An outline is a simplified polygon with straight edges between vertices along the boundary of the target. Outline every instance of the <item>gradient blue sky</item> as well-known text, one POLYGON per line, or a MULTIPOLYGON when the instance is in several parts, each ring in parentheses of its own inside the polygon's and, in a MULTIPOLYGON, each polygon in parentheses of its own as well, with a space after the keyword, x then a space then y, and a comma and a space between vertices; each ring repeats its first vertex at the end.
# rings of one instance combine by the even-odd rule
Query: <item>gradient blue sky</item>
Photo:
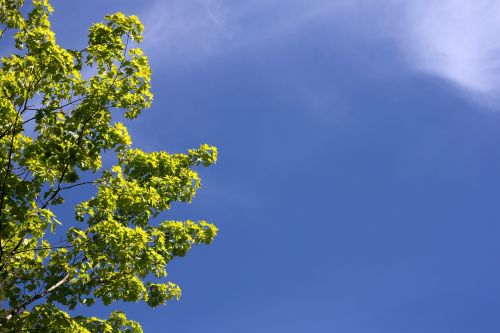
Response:
MULTIPOLYGON (((152 310, 141 304, 123 304, 130 317, 141 322, 146 332, 215 332, 462 333, 500 333, 500 94, 500 2, 483 0, 365 1, 280 0, 232 1, 227 0, 105 1, 54 1, 53 25, 62 46, 78 48, 85 44, 87 26, 116 11, 139 15, 146 27, 143 47, 151 59, 155 103, 141 118, 128 124, 136 145, 147 150, 185 151, 202 143, 217 145, 221 153, 218 165, 201 171, 204 186, 192 205, 176 205, 166 216, 182 219, 207 219, 220 227, 220 234, 212 246, 195 248, 190 255, 171 264, 169 278, 183 287, 183 300, 152 310)), ((98 316, 105 316, 113 307, 93 308, 98 316)))

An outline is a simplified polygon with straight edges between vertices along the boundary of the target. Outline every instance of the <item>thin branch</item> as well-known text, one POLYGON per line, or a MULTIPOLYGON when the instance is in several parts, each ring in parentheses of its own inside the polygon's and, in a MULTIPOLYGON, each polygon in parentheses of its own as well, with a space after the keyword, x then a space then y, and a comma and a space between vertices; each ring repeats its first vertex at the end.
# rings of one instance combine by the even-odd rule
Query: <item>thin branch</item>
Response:
MULTIPOLYGON (((59 178, 57 188, 46 202, 42 205, 42 209, 46 208, 54 198, 58 195, 62 188, 61 185, 64 178, 71 162, 76 156, 76 151, 72 157, 71 155, 65 166, 59 178)), ((100 108, 105 106, 98 105, 96 109, 90 116, 90 117, 85 120, 81 129, 77 142, 78 149, 83 140, 83 136, 85 131, 85 128, 90 121, 94 116, 100 109, 100 108)), ((115 85, 118 75, 123 66, 123 60, 120 64, 111 84, 100 102, 105 103, 107 98, 111 91, 111 90, 115 85)), ((127 39, 124 48, 123 55, 124 59, 125 59, 129 41, 131 36, 127 35, 127 39)))
MULTIPOLYGON (((15 136, 15 132, 13 132, 12 137, 10 141, 8 156, 8 161, 7 161, 5 174, 3 180, 1 192, 0 205, 0 231, 2 228, 2 224, 3 220, 2 213, 4 202, 6 186, 6 182, 9 174, 12 162, 12 155, 15 136)), ((18 119, 19 119, 20 113, 18 112, 14 123, 12 127, 16 127, 18 119)))
POLYGON ((47 330, 46 326, 45 328, 35 328, 23 329, 19 329, 3 332, 6 333, 11 333, 24 332, 41 331, 46 332, 47 330))
POLYGON ((69 189, 80 186, 85 185, 92 184, 96 184, 101 182, 101 180, 96 180, 92 181, 88 181, 75 184, 66 186, 60 188, 61 192, 63 190, 69 189))
POLYGON ((37 116, 34 116, 30 118, 24 121, 23 120, 23 125, 37 118, 35 117, 37 116))
POLYGON ((38 251, 48 250, 59 249, 65 249, 76 248, 93 240, 92 238, 88 238, 80 244, 76 245, 68 245, 54 246, 50 246, 42 247, 44 246, 33 248, 20 250, 15 252, 11 252, 14 254, 25 253, 23 252, 38 251))
MULTIPOLYGON (((55 108, 47 108, 45 109, 50 109, 50 112, 52 112, 74 104, 86 98, 88 96, 84 96, 82 97, 55 108)), ((1 139, 11 132, 13 129, 15 132, 15 129, 9 128, 5 130, 1 133, 0 134, 0 139, 1 139)), ((21 114, 22 114, 26 111, 37 111, 42 109, 44 108, 36 108, 26 107, 21 114)), ((23 122, 23 125, 37 118, 34 116, 30 118, 23 122)), ((38 84, 40 80, 36 83, 38 84)))
MULTIPOLYGON (((31 232, 31 229, 26 229, 22 230, 19 234, 25 233, 25 236, 22 237, 24 237, 29 233, 31 232)), ((6 245, 11 242, 12 242, 14 238, 17 235, 14 235, 10 237, 7 241, 6 245)))
POLYGON ((7 321, 8 320, 12 319, 13 317, 18 315, 23 311, 25 310, 28 305, 36 301, 37 300, 42 298, 62 285, 69 279, 70 275, 70 273, 66 273, 64 277, 49 288, 47 289, 43 292, 35 295, 17 307, 8 311, 8 315, 5 317, 7 321))
POLYGON ((7 264, 8 264, 10 260, 16 253, 16 252, 22 244, 29 233, 29 231, 28 231, 21 237, 20 238, 19 242, 17 243, 13 249, 6 258, 1 264, 0 267, 0 271, 2 271, 7 264))
POLYGON ((49 112, 55 111, 74 104, 86 98, 87 97, 86 95, 74 100, 69 102, 63 105, 56 107, 34 108, 27 108, 27 110, 33 111, 37 111, 43 109, 47 109, 51 111, 49 112))
POLYGON ((62 174, 58 181, 58 186, 57 188, 46 201, 46 202, 42 204, 41 208, 43 209, 47 207, 50 203, 56 196, 59 192, 76 187, 89 184, 95 184, 100 182, 100 180, 89 181, 75 184, 66 186, 61 186, 62 182, 62 179, 67 171, 68 165, 69 167, 69 162, 65 165, 65 169, 64 169, 62 174))
POLYGON ((21 250, 14 252, 12 252, 13 255, 32 251, 39 251, 56 249, 60 249, 65 248, 65 249, 77 247, 74 245, 65 245, 63 246, 56 246, 40 247, 27 249, 21 250))
MULTIPOLYGON (((37 86, 41 81, 43 77, 42 75, 43 69, 38 73, 40 74, 39 78, 30 86, 28 88, 26 92, 26 96, 24 102, 20 105, 16 115, 16 118, 14 122, 11 127, 12 135, 10 142, 9 148, 8 159, 5 172, 5 175, 3 179, 1 192, 0 193, 0 232, 5 235, 3 228, 3 223, 4 219, 3 214, 4 203, 6 194, 6 185, 11 166, 12 166, 12 160, 13 148, 16 135, 16 129, 18 121, 21 116, 26 110, 28 106, 28 102, 30 98, 31 93, 35 90, 37 86)), ((0 260, 3 255, 3 249, 2 240, 0 237, 0 260)), ((6 134, 2 134, 1 138, 6 134)), ((2 266, 3 269, 3 263, 2 266)))
MULTIPOLYGON (((3 224, 3 212, 5 196, 6 184, 8 176, 12 162, 13 147, 16 134, 15 128, 17 127, 17 123, 20 117, 26 110, 31 93, 35 90, 37 85, 41 82, 42 78, 42 74, 43 70, 40 70, 40 77, 27 89, 26 93, 26 97, 23 103, 19 107, 14 124, 12 126, 12 137, 10 143, 8 160, 6 168, 6 172, 3 180, 2 189, 0 195, 1 195, 0 202, 0 231, 4 232, 2 226, 3 224)), ((0 238, 0 249, 2 246, 0 238)))
MULTIPOLYGON (((8 155, 8 159, 5 171, 5 176, 4 176, 2 185, 0 203, 0 231, 4 232, 3 231, 3 210, 4 204, 7 179, 10 172, 10 170, 12 162, 12 155, 14 143, 15 135, 15 131, 13 131, 12 137, 10 141, 10 143, 8 155)), ((19 110, 16 115, 15 124, 14 122, 13 127, 14 129, 16 125, 17 127, 17 122, 20 116, 19 110)), ((2 240, 0 237, 0 252, 3 257, 3 249, 2 240)), ((26 100, 25 103, 23 104, 26 104, 26 100)))

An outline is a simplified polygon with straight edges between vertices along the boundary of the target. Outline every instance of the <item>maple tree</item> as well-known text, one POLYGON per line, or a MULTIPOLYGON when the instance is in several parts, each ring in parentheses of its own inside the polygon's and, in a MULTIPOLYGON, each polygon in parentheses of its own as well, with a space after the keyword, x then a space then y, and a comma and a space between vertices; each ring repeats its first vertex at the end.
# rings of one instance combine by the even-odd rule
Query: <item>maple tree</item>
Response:
POLYGON ((53 9, 47 0, 35 0, 29 5, 22 0, 0 0, 1 42, 13 41, 13 52, 3 57, 0 68, 0 332, 29 330, 64 332, 142 332, 139 324, 126 318, 124 313, 116 311, 107 319, 71 315, 71 310, 77 306, 91 306, 97 301, 107 304, 117 301, 143 301, 153 308, 181 295, 179 285, 165 280, 167 264, 175 257, 184 256, 194 244, 210 244, 217 232, 217 227, 204 221, 157 221, 160 213, 169 209, 172 202, 190 202, 201 184, 195 166, 209 166, 217 161, 216 147, 203 145, 184 154, 172 154, 165 152, 145 152, 132 146, 132 141, 120 117, 134 119, 153 102, 150 87, 151 70, 146 57, 138 46, 141 41, 143 27, 137 17, 116 13, 89 28, 88 45, 80 50, 66 49, 57 44, 49 19, 53 9), (94 195, 74 206, 74 219, 60 221, 54 210, 55 206, 65 204, 65 198, 82 186, 94 186, 94 195), (117 161, 113 166, 103 163, 103 154, 117 161), (54 243, 53 239, 62 234, 64 238, 64 244, 54 243))

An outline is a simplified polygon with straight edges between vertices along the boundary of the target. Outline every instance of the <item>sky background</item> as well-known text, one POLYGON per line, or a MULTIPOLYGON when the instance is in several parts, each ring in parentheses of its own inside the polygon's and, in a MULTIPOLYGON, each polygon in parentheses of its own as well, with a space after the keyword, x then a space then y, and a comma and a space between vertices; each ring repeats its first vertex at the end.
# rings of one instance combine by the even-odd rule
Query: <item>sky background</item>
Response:
MULTIPOLYGON (((383 1, 261 0, 66 1, 56 0, 52 22, 61 46, 78 49, 85 45, 87 26, 116 11, 139 15, 145 26, 144 49, 151 61, 155 104, 138 119, 128 124, 135 145, 149 151, 182 152, 206 143, 218 146, 220 154, 218 165, 200 171, 204 185, 192 205, 175 205, 166 217, 180 219, 205 219, 217 225, 221 232, 212 245, 196 247, 187 257, 171 262, 169 278, 183 287, 182 301, 152 310, 144 304, 119 305, 148 332, 217 332, 462 333, 494 333, 500 331, 500 71, 500 1, 468 0, 383 1)), ((99 306, 82 312, 105 317, 114 308, 99 306)))

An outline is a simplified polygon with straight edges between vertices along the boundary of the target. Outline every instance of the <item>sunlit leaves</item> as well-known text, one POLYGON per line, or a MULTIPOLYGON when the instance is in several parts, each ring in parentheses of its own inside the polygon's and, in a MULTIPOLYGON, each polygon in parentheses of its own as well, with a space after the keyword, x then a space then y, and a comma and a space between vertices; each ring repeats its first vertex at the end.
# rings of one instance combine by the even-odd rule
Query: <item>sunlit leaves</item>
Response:
POLYGON ((0 68, 0 303, 0 331, 30 330, 62 332, 141 332, 139 324, 129 320, 120 312, 115 312, 106 320, 93 317, 72 317, 68 311, 78 306, 91 306, 97 302, 110 304, 116 301, 144 302, 152 308, 181 297, 181 288, 173 282, 165 281, 168 263, 176 257, 185 256, 196 244, 209 244, 217 234, 217 227, 204 221, 161 221, 161 213, 169 209, 173 202, 191 203, 201 183, 196 167, 213 165, 217 159, 217 149, 206 144, 182 154, 173 154, 165 152, 145 152, 133 146, 123 118, 133 119, 152 104, 151 73, 147 58, 138 46, 142 38, 143 27, 138 18, 118 13, 106 17, 89 28, 88 45, 79 50, 68 50, 58 44, 49 19, 53 9, 47 0, 35 0, 24 6, 23 0, 0 0, 0 40, 7 42, 7 33, 16 51, 2 58, 0 68), (92 195, 84 198, 75 206, 75 220, 59 221, 53 206, 65 204, 67 193, 78 196, 81 186, 93 187, 92 195))

